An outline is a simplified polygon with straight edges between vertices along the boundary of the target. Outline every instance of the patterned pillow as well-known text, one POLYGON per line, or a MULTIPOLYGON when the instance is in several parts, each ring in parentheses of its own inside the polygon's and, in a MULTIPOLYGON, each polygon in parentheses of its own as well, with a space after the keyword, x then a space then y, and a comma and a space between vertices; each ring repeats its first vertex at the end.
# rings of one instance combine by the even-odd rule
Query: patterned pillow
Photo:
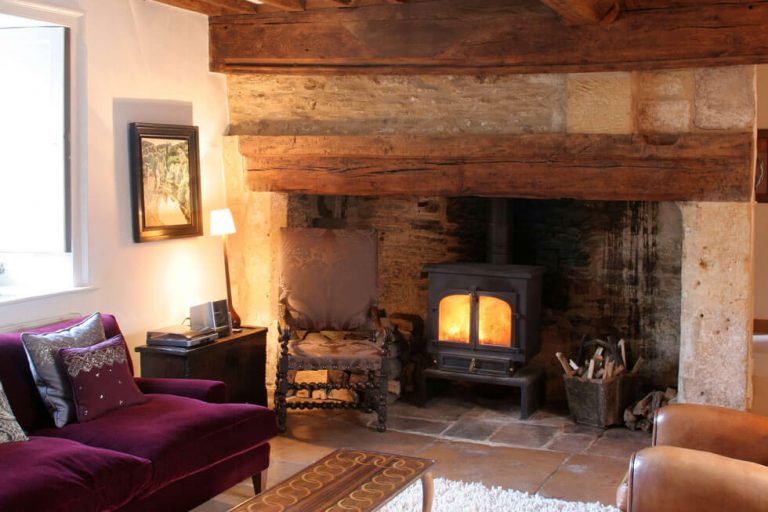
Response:
POLYGON ((78 324, 56 332, 40 334, 36 333, 22 333, 21 338, 27 353, 38 390, 54 420, 56 427, 62 427, 76 418, 69 383, 63 369, 56 359, 56 355, 60 349, 68 347, 83 347, 90 346, 105 340, 105 334, 99 313, 95 313, 78 324))
POLYGON ((125 341, 120 334, 108 340, 90 347, 76 348, 62 348, 58 354, 72 389, 75 405, 77 420, 82 423, 91 420, 111 410, 145 402, 146 398, 136 385, 128 365, 125 341))
POLYGON ((26 435, 18 423, 12 411, 8 400, 6 396, 1 383, 0 384, 0 444, 9 442, 22 441, 27 441, 28 439, 26 435))

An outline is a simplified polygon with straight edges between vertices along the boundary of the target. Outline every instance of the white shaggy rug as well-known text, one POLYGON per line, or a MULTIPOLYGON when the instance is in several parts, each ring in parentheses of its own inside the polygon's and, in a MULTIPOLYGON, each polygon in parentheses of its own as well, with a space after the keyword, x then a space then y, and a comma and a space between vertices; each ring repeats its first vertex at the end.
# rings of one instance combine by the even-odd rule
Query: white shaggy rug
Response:
MULTIPOLYGON (((437 478, 434 482, 434 493, 433 512, 618 512, 617 508, 596 503, 572 502, 538 496, 518 491, 502 489, 498 487, 489 488, 479 483, 467 483, 437 478)), ((384 507, 380 512, 420 512, 422 504, 421 482, 417 481, 384 507)))

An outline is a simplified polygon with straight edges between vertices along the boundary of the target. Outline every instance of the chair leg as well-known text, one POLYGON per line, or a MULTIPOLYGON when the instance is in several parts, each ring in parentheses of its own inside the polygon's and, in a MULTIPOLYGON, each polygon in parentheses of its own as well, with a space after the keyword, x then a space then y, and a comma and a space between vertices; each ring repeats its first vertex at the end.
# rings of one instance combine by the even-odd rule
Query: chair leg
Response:
POLYGON ((287 379, 287 372, 282 370, 278 369, 274 403, 276 416, 277 416, 277 428, 279 433, 285 433, 287 429, 287 388, 288 384, 287 379))
POLYGON ((267 485, 267 474, 268 470, 264 468, 264 470, 257 474, 252 476, 252 481, 254 489, 254 494, 257 495, 264 491, 267 485))
POLYGON ((377 395, 378 402, 377 404, 377 415, 378 419, 377 430, 379 432, 386 432, 387 410, 388 377, 387 372, 382 370, 383 371, 376 372, 376 378, 378 379, 379 387, 377 395))

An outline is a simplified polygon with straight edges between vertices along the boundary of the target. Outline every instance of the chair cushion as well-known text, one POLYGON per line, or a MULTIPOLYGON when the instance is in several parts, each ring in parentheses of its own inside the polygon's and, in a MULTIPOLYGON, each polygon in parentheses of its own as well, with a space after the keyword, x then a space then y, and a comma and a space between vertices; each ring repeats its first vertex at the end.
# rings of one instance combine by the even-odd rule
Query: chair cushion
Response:
POLYGON ((341 369, 376 370, 381 368, 383 351, 380 347, 370 341, 362 334, 356 332, 340 331, 323 331, 321 332, 309 332, 301 339, 293 339, 289 342, 288 351, 288 368, 294 370, 341 369))
POLYGON ((0 509, 13 510, 100 512, 106 510, 115 510, 143 491, 151 476, 151 465, 149 461, 129 455, 91 447, 69 440, 32 436, 28 442, 0 444, 0 509))
POLYGON ((266 441, 276 435, 276 426, 274 412, 264 407, 247 404, 212 404, 189 398, 158 394, 148 394, 146 403, 113 410, 94 420, 86 423, 72 423, 61 429, 45 429, 35 433, 40 435, 67 438, 89 445, 118 451, 149 459, 153 465, 152 488, 156 489, 176 480, 206 468, 266 441))
POLYGON ((316 331, 323 330, 352 330, 364 325, 369 318, 371 309, 377 302, 377 234, 372 230, 340 230, 301 228, 285 228, 281 230, 280 273, 280 292, 279 301, 286 309, 292 328, 316 331))

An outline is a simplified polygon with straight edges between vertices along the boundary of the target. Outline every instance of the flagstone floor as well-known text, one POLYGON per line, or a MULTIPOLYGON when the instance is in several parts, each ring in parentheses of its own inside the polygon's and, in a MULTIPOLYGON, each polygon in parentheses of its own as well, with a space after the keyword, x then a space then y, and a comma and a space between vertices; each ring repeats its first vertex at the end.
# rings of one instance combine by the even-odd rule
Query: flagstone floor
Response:
MULTIPOLYGON (((631 453, 650 445, 650 435, 619 428, 604 430, 574 424, 565 411, 539 410, 526 421, 518 420, 517 397, 484 397, 459 385, 429 401, 424 409, 399 401, 389 407, 388 432, 379 433, 374 430, 375 415, 352 411, 300 411, 288 413, 288 432, 273 440, 268 485, 274 485, 338 448, 355 448, 407 454, 437 460, 434 475, 455 480, 471 481, 568 500, 591 501, 614 504, 616 487, 626 472, 631 453)), ((197 508, 194 512, 221 512, 249 498, 254 493, 249 479, 197 508)))

